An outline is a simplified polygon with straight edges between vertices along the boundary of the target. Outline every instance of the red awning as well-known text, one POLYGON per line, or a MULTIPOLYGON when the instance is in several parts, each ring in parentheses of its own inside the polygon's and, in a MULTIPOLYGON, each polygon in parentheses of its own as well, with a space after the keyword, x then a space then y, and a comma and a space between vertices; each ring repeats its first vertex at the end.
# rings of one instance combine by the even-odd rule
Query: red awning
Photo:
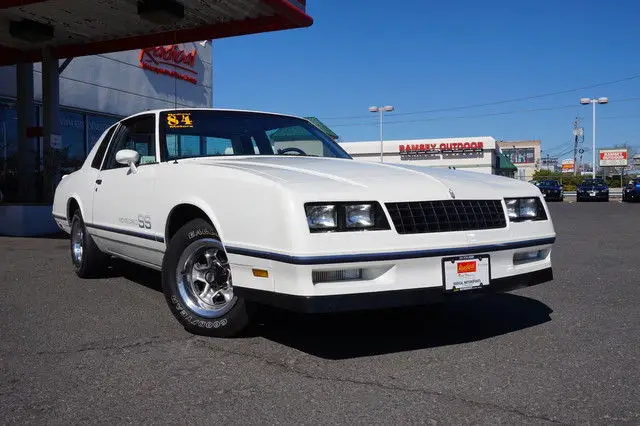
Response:
POLYGON ((224 1, 178 0, 129 0, 2 0, 0 4, 0 65, 15 64, 21 60, 37 62, 42 60, 42 49, 50 45, 58 58, 74 57, 187 42, 214 39, 310 26, 314 20, 306 14, 306 0, 228 0, 224 1))

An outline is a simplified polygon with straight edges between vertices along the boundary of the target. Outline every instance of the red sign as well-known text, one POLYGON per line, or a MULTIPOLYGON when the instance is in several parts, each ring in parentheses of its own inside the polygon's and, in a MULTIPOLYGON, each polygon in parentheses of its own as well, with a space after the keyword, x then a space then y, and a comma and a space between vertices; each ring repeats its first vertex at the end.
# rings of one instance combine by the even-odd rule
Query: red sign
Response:
POLYGON ((195 48, 188 52, 175 45, 168 45, 141 49, 139 59, 141 67, 157 73, 168 75, 197 85, 197 71, 195 71, 195 63, 197 52, 195 48))
POLYGON ((625 151, 616 151, 602 152, 601 150, 600 155, 600 159, 603 160, 626 160, 627 158, 627 152, 625 151))
POLYGON ((457 265, 457 270, 458 274, 465 273, 476 272, 477 270, 477 263, 474 261, 468 261, 464 262, 459 262, 457 265))
POLYGON ((413 144, 399 145, 399 149, 400 153, 417 152, 452 152, 475 151, 481 151, 484 149, 483 142, 453 142, 455 143, 427 144, 413 144))
POLYGON ((600 162, 599 166, 623 166, 623 167, 628 165, 628 152, 626 148, 620 149, 608 149, 600 150, 599 155, 600 162))

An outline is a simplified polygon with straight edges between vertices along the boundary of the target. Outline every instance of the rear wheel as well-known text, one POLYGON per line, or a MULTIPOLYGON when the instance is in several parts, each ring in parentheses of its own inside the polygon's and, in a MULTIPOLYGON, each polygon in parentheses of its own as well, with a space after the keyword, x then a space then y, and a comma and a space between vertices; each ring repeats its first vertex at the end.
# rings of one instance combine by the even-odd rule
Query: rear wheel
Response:
POLYGON ((73 216, 71 224, 70 246, 71 252, 71 258, 75 273, 82 278, 95 278, 104 274, 110 258, 98 248, 93 239, 88 233, 79 210, 76 210, 73 216))
POLYGON ((249 325, 249 315, 245 301, 234 294, 232 280, 231 269, 223 245, 211 224, 202 219, 194 219, 181 227, 171 239, 163 261, 162 276, 162 284, 165 298, 173 314, 186 330, 194 334, 219 337, 230 337, 238 334, 249 325))

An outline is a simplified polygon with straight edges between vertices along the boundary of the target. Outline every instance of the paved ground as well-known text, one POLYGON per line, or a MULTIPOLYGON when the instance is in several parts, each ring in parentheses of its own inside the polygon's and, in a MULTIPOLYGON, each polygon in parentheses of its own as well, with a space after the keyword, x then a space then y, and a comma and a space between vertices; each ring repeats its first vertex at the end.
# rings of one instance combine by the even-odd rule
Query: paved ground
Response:
POLYGON ((0 238, 0 418, 3 423, 210 423, 214 422, 307 424, 312 423, 428 423, 543 424, 547 423, 592 424, 622 423, 640 424, 640 250, 640 206, 611 202, 583 204, 558 203, 551 206, 559 235, 554 256, 555 280, 551 283, 474 303, 462 303, 437 314, 413 310, 344 315, 317 320, 282 313, 257 327, 253 336, 230 341, 189 336, 173 319, 158 288, 159 275, 136 267, 119 267, 119 277, 81 281, 70 270, 67 240, 0 238))

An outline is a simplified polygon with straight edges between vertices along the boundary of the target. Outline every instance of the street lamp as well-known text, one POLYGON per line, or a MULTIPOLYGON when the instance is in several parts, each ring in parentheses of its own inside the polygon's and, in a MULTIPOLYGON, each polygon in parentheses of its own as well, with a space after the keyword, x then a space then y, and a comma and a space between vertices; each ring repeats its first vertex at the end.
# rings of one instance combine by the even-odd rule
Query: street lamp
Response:
POLYGON ((596 104, 608 104, 608 97, 601 97, 599 98, 581 98, 580 103, 584 105, 592 104, 592 146, 593 151, 592 154, 592 176, 595 180, 596 174, 596 104))
POLYGON ((383 163, 383 118, 384 112, 390 112, 394 110, 394 106, 369 106, 369 111, 373 113, 379 113, 379 117, 380 123, 379 122, 380 134, 380 162, 383 163))

